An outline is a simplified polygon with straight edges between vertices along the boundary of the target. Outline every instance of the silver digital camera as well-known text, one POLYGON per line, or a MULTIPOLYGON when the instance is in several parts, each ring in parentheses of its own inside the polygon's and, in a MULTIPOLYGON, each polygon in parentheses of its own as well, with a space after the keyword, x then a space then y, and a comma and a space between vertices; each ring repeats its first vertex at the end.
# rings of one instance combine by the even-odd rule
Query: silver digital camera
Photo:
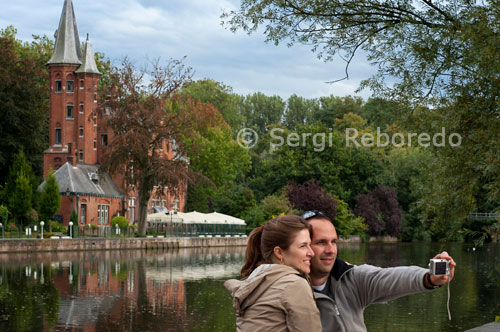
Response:
POLYGON ((449 262, 449 260, 445 259, 430 259, 429 266, 429 271, 430 275, 450 275, 449 262))

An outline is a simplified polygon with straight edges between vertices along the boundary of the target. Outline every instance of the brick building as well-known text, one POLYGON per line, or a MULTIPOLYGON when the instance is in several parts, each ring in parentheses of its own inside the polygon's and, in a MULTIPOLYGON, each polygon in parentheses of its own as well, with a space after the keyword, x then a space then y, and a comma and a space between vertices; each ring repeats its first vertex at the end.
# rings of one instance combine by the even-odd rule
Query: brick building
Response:
MULTIPOLYGON (((99 166, 105 146, 112 144, 113 132, 108 132, 100 125, 106 120, 104 116, 96 116, 94 111, 99 107, 97 90, 100 73, 97 67, 88 34, 82 51, 72 2, 72 0, 65 0, 58 28, 55 34, 55 43, 54 52, 47 64, 49 75, 50 103, 49 147, 44 153, 44 178, 53 168, 61 193, 61 208, 55 219, 67 225, 73 210, 78 212, 80 227, 86 224, 109 225, 112 216, 117 214, 126 216, 131 222, 138 219, 138 195, 134 192, 125 192, 125 184, 120 176, 111 176, 99 170, 99 166)), ((166 196, 149 200, 149 214, 153 208, 175 208, 183 211, 185 200, 185 192, 177 197, 166 196)))

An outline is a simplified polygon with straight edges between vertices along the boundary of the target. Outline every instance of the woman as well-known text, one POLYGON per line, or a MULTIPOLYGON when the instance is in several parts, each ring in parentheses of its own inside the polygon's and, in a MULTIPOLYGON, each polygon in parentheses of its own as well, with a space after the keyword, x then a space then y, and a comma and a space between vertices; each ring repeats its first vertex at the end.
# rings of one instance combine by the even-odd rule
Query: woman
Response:
POLYGON ((249 237, 246 253, 246 261, 241 271, 242 280, 229 280, 225 282, 225 286, 231 293, 236 314, 237 331, 245 332, 268 331, 303 331, 312 332, 321 331, 320 315, 315 303, 311 286, 306 278, 310 270, 311 258, 315 255, 310 246, 311 240, 310 235, 311 229, 304 219, 298 216, 287 215, 278 217, 269 221, 264 225, 254 230, 249 237))

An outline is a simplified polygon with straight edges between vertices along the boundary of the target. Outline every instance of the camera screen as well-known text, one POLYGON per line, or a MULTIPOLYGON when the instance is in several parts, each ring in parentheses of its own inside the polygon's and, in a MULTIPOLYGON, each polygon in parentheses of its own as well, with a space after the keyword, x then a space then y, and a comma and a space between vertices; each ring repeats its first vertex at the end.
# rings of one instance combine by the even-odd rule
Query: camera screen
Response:
POLYGON ((445 275, 446 273, 446 262, 437 262, 435 265, 435 271, 436 275, 445 275))

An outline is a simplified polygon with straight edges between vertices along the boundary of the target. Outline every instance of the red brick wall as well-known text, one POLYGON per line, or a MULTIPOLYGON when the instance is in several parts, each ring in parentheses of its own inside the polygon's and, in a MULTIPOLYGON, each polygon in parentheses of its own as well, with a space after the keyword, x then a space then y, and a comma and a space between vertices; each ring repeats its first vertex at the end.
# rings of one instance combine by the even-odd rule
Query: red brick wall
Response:
POLYGON ((74 195, 67 196, 62 194, 61 199, 61 209, 55 214, 63 216, 63 225, 67 226, 69 222, 72 211, 78 206, 78 220, 80 225, 81 215, 81 205, 86 203, 86 219, 85 224, 93 223, 97 225, 109 225, 113 216, 120 212, 121 216, 122 203, 120 198, 114 198, 90 196, 81 196, 77 197, 74 195), (109 205, 108 222, 105 224, 98 224, 98 205, 109 205))

